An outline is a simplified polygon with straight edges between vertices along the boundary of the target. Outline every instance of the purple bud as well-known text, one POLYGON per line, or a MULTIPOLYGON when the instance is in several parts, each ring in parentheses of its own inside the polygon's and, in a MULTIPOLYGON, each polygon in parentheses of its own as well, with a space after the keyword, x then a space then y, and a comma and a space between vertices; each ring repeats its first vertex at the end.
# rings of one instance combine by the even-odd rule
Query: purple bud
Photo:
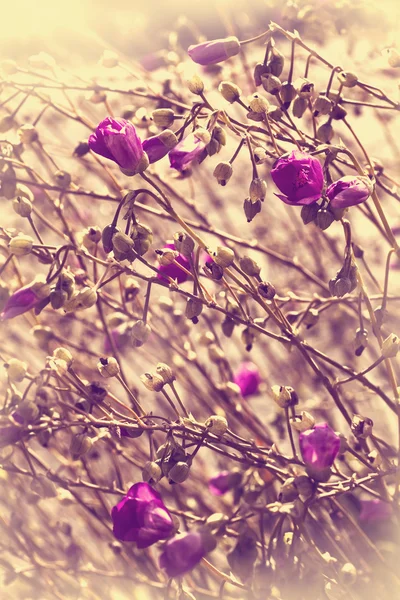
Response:
POLYGON ((148 156, 150 164, 156 162, 166 156, 170 151, 173 148, 177 145, 178 141, 175 135, 171 130, 165 130, 157 135, 151 137, 143 141, 143 148, 148 156))
MULTIPOLYGON (((162 280, 166 280, 163 274, 173 279, 179 284, 183 283, 188 280, 188 275, 175 264, 172 263, 167 265, 159 265, 158 268, 159 274, 158 272, 157 278, 162 280)), ((190 271, 190 262, 188 258, 181 254, 179 254, 175 261, 190 271)), ((164 247, 164 249, 168 248, 173 250, 177 250, 174 243, 167 243, 164 247)))
POLYGON ((322 167, 318 159, 306 153, 294 149, 289 155, 279 158, 271 172, 271 176, 275 184, 283 194, 276 194, 284 203, 292 205, 305 205, 310 204, 320 199, 324 183, 324 180, 322 167))
POLYGON ((188 49, 188 53, 191 59, 196 63, 205 66, 222 62, 233 56, 237 55, 240 50, 240 43, 237 37, 232 36, 226 38, 208 41, 195 45, 191 45, 188 49))
POLYGON ((136 132, 134 125, 130 122, 123 119, 116 119, 109 117, 100 122, 95 131, 95 133, 90 136, 88 141, 90 149, 94 152, 117 163, 123 169, 133 174, 144 170, 148 164, 147 157, 143 150, 142 143, 136 132))
POLYGON ((166 539, 172 534, 174 527, 172 519, 169 512, 162 501, 161 496, 146 482, 133 484, 126 495, 117 505, 112 508, 111 515, 113 523, 113 532, 116 538, 122 541, 132 541, 136 542, 138 548, 145 548, 160 540, 166 539))
POLYGON ((241 391, 242 396, 245 397, 257 393, 261 379, 259 371, 256 365, 251 362, 243 362, 239 367, 237 371, 234 376, 234 381, 239 387, 241 391))
POLYGON ((200 561, 207 552, 207 549, 204 543, 203 537, 200 532, 191 532, 178 535, 164 545, 164 550, 160 557, 159 563, 161 568, 166 570, 168 577, 175 577, 183 574, 193 569, 200 561))
POLYGON ((195 132, 190 134, 180 142, 169 152, 170 166, 176 170, 183 171, 189 168, 191 164, 195 159, 199 159, 205 150, 206 142, 203 135, 200 138, 195 132))
POLYGON ((340 438, 330 427, 327 423, 320 423, 313 428, 300 434, 299 441, 302 456, 306 465, 316 470, 322 470, 331 467, 339 451, 340 445, 340 438))
POLYGON ((26 312, 33 308, 43 299, 37 295, 35 289, 37 289, 38 283, 34 282, 16 291, 9 297, 2 313, 0 314, 1 320, 5 320, 13 318, 26 312))
POLYGON ((237 471, 223 471, 210 478, 208 486, 211 493, 217 496, 223 495, 234 488, 240 483, 241 479, 241 474, 237 471))
POLYGON ((360 508, 359 521, 362 523, 370 523, 375 522, 384 521, 388 519, 392 516, 393 512, 392 506, 388 503, 382 501, 378 499, 374 499, 370 500, 360 500, 360 508))
POLYGON ((345 176, 330 185, 326 190, 326 194, 330 202, 331 207, 338 209, 340 209, 356 205, 366 201, 370 195, 372 185, 369 179, 365 177, 351 176, 345 176))

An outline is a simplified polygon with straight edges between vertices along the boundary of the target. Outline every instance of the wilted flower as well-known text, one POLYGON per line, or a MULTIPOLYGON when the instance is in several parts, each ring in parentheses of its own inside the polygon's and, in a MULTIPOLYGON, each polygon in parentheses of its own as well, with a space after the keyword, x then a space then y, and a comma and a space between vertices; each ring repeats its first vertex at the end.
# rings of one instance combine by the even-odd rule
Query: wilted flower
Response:
POLYGON ((233 56, 237 55, 240 50, 240 42, 236 37, 232 36, 230 37, 208 41, 195 45, 191 45, 188 49, 188 53, 191 59, 196 63, 205 66, 222 62, 233 56))
POLYGON ((237 371, 234 376, 234 383, 238 385, 240 389, 242 396, 245 397, 257 393, 261 379, 259 371, 256 365, 251 362, 243 362, 239 367, 237 371))
POLYGON ((43 296, 40 292, 40 288, 44 289, 44 284, 37 281, 35 281, 15 292, 9 297, 2 313, 1 314, 1 320, 5 320, 13 318, 28 311, 36 306, 43 300, 43 296))
POLYGON ((200 158, 204 151, 207 143, 207 132, 199 135, 199 132, 193 132, 187 136, 181 141, 169 152, 170 166, 176 170, 183 171, 190 167, 191 163, 195 160, 200 158))
POLYGON ((148 165, 148 159, 143 149, 141 141, 136 132, 134 125, 130 122, 123 119, 107 117, 99 123, 94 133, 89 138, 88 142, 91 150, 100 155, 117 163, 123 169, 131 175, 145 170, 148 165))
POLYGON ((194 568, 208 551, 201 532, 191 532, 178 535, 166 543, 164 550, 160 557, 159 563, 161 568, 166 570, 168 577, 175 577, 181 575, 194 568))
POLYGON ((324 180, 322 167, 318 159, 306 153, 295 150, 286 156, 279 158, 271 172, 271 176, 275 184, 283 194, 275 194, 287 204, 294 205, 303 205, 310 204, 320 199, 324 183, 324 180))
POLYGON ((340 445, 340 438, 330 427, 327 423, 319 423, 313 429, 300 433, 299 442, 302 456, 306 465, 311 467, 316 470, 320 470, 331 467, 339 451, 340 445))
POLYGON ((340 209, 359 204, 366 201, 370 195, 372 187, 370 180, 366 177, 350 176, 345 176, 330 185, 325 192, 330 201, 330 205, 334 208, 340 209))
MULTIPOLYGON (((165 280, 165 277, 162 276, 165 275, 175 280, 179 284, 184 283, 188 279, 188 275, 182 270, 174 263, 170 264, 163 264, 158 267, 159 272, 157 276, 159 280, 160 279, 165 280)), ((176 262, 190 271, 190 262, 188 258, 181 254, 179 254, 176 259, 176 262)), ((167 243, 164 247, 164 249, 168 249, 176 250, 175 243, 167 243)))
POLYGON ((210 478, 208 485, 210 492, 216 496, 220 496, 226 493, 236 487, 240 482, 242 477, 240 471, 229 471, 225 470, 210 478))
POLYGON ((146 482, 141 482, 133 485, 129 490, 124 498, 112 509, 111 515, 113 522, 113 532, 116 538, 122 541, 132 541, 136 542, 138 548, 145 548, 160 540, 167 539, 171 534, 174 528, 173 522, 170 514, 162 501, 161 496, 146 482))

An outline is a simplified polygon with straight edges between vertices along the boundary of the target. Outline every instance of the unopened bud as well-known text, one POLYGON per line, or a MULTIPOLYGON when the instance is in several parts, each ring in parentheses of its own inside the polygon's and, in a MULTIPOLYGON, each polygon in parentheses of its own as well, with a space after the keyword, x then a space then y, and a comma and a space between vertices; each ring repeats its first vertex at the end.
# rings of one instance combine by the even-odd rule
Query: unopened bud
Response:
POLYGON ((269 107, 269 101, 259 93, 255 93, 248 97, 248 101, 249 109, 254 112, 263 114, 267 111, 269 107))
POLYGON ((357 75, 351 72, 342 71, 337 74, 337 78, 341 85, 345 87, 350 88, 354 87, 357 83, 358 79, 357 75))
POLYGON ((26 363, 12 357, 8 362, 4 364, 4 368, 6 369, 8 377, 11 382, 22 382, 26 375, 28 367, 26 363))
POLYGON ((225 434, 228 428, 228 423, 225 417, 217 415, 214 415, 210 417, 205 421, 205 425, 210 432, 216 435, 221 436, 225 434))
POLYGON ((327 115, 329 114, 333 105, 332 101, 326 96, 322 95, 319 95, 316 99, 313 105, 313 113, 314 117, 318 116, 327 115))
POLYGON ((189 298, 186 305, 185 312, 185 316, 189 319, 194 319, 196 323, 197 322, 197 318, 201 313, 203 309, 203 303, 200 299, 194 298, 189 298))
POLYGON ((201 95, 204 91, 204 84, 201 78, 196 74, 188 81, 188 88, 190 92, 197 95, 201 95))
POLYGON ((239 260, 239 263, 240 267, 245 274, 251 276, 258 277, 261 271, 261 269, 257 263, 252 259, 249 257, 244 257, 239 260))
POLYGON ((175 380, 176 379, 170 366, 164 363, 158 363, 156 367, 156 372, 163 380, 165 384, 172 384, 175 380))
POLYGON ((158 109, 154 110, 152 114, 152 118, 156 126, 163 129, 168 128, 174 123, 174 111, 165 107, 164 109, 158 109))
POLYGON ((67 349, 63 347, 57 347, 53 352, 53 357, 64 361, 69 365, 67 366, 71 366, 73 361, 73 357, 70 351, 67 349))
POLYGON ((311 98, 314 90, 314 85, 312 82, 305 78, 299 78, 294 82, 294 86, 298 95, 303 98, 307 99, 311 98))
POLYGON ((272 95, 277 95, 280 91, 282 86, 282 82, 278 77, 270 73, 261 76, 261 82, 264 89, 266 91, 272 95))
POLYGON ((59 170, 55 172, 53 176, 56 183, 58 185, 63 189, 68 188, 70 184, 72 179, 70 174, 65 171, 59 170))
POLYGON ((106 358, 100 358, 100 359, 97 365, 98 370, 102 377, 107 378, 118 376, 120 372, 120 368, 117 360, 113 357, 106 358))
POLYGON ((142 477, 143 481, 153 484, 158 483, 162 477, 162 471, 160 467, 156 462, 152 461, 147 461, 142 470, 142 477))
POLYGON ((117 232, 112 238, 112 242, 113 250, 117 252, 122 255, 128 255, 130 251, 132 251, 134 247, 134 241, 126 234, 121 232, 117 232))
POLYGON ((331 141, 334 135, 334 131, 330 122, 327 122, 323 124, 317 129, 317 138, 321 141, 325 143, 327 143, 331 141))
POLYGON ((32 204, 30 200, 22 196, 19 196, 13 200, 13 208, 16 213, 20 216, 25 218, 30 217, 32 210, 32 204))
POLYGON ((320 209, 318 204, 315 201, 314 203, 307 205, 303 205, 300 213, 304 224, 306 225, 314 221, 315 220, 320 209))
POLYGON ((385 359, 387 358, 391 358, 396 356, 399 350, 400 346, 400 340, 397 335, 392 333, 383 341, 382 348, 382 355, 385 359))
POLYGON ((190 471, 190 466, 186 462, 180 461, 175 464, 168 471, 168 479, 175 483, 182 483, 188 478, 190 471))
POLYGON ((251 222, 254 218, 261 210, 261 206, 262 204, 260 200, 256 200, 254 203, 250 198, 246 198, 244 202, 244 212, 247 219, 247 222, 251 222))
POLYGON ((143 344, 147 341, 151 331, 151 327, 142 320, 138 320, 132 325, 131 332, 134 339, 143 344))
POLYGON ((240 88, 235 84, 226 81, 222 81, 219 86, 218 89, 222 96, 226 100, 230 103, 234 103, 239 99, 242 92, 240 88))
POLYGON ((334 216, 332 212, 326 209, 320 209, 318 210, 315 221, 316 225, 322 230, 326 230, 333 222, 334 220, 334 216))
POLYGON ((90 450, 93 446, 93 442, 91 438, 85 433, 80 433, 73 436, 71 440, 69 449, 73 460, 76 460, 82 456, 90 450))
POLYGON ((307 98, 301 97, 300 96, 295 98, 292 108, 293 116, 297 118, 302 118, 307 108, 308 104, 307 98))
POLYGON ((284 64, 284 58, 283 54, 279 52, 279 51, 276 47, 272 47, 271 56, 267 64, 270 70, 271 74, 272 74, 278 77, 280 76, 283 70, 284 64))
POLYGON ((33 237, 26 235, 22 234, 18 234, 18 235, 11 239, 8 246, 11 253, 16 256, 23 256, 31 253, 34 242, 33 237))
POLYGON ((229 162, 221 162, 216 165, 213 174, 217 180, 220 185, 225 186, 231 177, 233 173, 233 168, 229 162))
POLYGON ((235 255, 233 250, 227 247, 223 246, 219 246, 216 251, 213 255, 214 262, 222 268, 226 268, 232 265, 235 259, 235 255))
POLYGON ((271 389, 274 401, 282 408, 287 408, 291 406, 295 406, 298 402, 298 397, 296 393, 292 387, 288 386, 284 386, 274 385, 271 389))
POLYGON ((253 203, 259 200, 263 201, 265 197, 267 189, 267 184, 265 180, 258 178, 254 178, 251 183, 249 190, 250 199, 253 203))
POLYGON ((288 83, 290 82, 286 82, 282 84, 282 85, 280 93, 283 105, 284 110, 285 109, 289 108, 290 105, 292 101, 296 96, 296 91, 293 85, 294 84, 288 83))
POLYGON ((141 374, 140 379, 144 385, 148 390, 158 392, 162 389, 165 384, 165 382, 162 376, 157 374, 151 373, 146 373, 142 375, 141 374))

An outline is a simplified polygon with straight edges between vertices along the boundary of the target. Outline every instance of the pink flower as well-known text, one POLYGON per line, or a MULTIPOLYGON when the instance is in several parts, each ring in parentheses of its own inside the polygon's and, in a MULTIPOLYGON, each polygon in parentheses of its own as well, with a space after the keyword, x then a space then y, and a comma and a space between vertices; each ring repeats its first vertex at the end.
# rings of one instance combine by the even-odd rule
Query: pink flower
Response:
MULTIPOLYGON (((165 280, 164 274, 174 280, 179 284, 183 283, 188 280, 188 275, 174 263, 166 265, 159 265, 158 268, 159 273, 157 275, 157 279, 165 280)), ((190 271, 190 262, 188 258, 181 254, 179 254, 175 261, 190 271)), ((166 244, 163 248, 168 248, 174 250, 176 250, 175 244, 171 242, 166 244)))
POLYGON ((161 568, 164 569, 169 577, 175 577, 183 574, 193 569, 207 553, 207 549, 202 536, 200 532, 191 532, 178 535, 166 543, 164 550, 160 557, 159 563, 161 568))
POLYGON ((239 367, 237 371, 234 376, 234 381, 239 387, 241 391, 242 396, 245 397, 257 393, 261 379, 259 371, 256 365, 251 362, 243 362, 239 367))
POLYGON ((148 161, 147 156, 144 152, 141 141, 136 132, 134 125, 130 122, 120 118, 117 119, 108 117, 99 123, 94 133, 90 136, 88 141, 90 149, 94 152, 117 163, 123 169, 131 175, 143 171, 148 165, 148 161))
POLYGON ((299 439, 300 448, 303 459, 306 465, 316 470, 320 470, 331 467, 339 451, 340 445, 340 438, 330 427, 327 423, 320 423, 313 428, 301 433, 299 439))
POLYGON ((171 149, 177 145, 178 141, 174 133, 170 130, 166 129, 159 134, 151 137, 143 141, 143 148, 148 156, 150 164, 154 163, 161 159, 169 153, 171 149))
POLYGON ((116 538, 122 541, 132 541, 136 542, 138 548, 145 548, 160 540, 166 539, 172 534, 174 527, 172 519, 169 512, 162 501, 161 496, 146 482, 133 484, 124 498, 112 509, 111 514, 113 522, 113 532, 116 538))
POLYGON ((43 296, 39 296, 37 292, 39 288, 43 286, 43 284, 36 281, 16 291, 9 297, 2 313, 0 314, 1 320, 7 320, 13 318, 26 312, 33 308, 43 300, 43 296))
POLYGON ((203 135, 200 136, 193 132, 176 145, 169 153, 170 165, 173 168, 182 171, 188 169, 193 161, 200 158, 205 151, 206 143, 203 135))
POLYGON ((318 159, 306 153, 294 149, 289 155, 279 158, 271 172, 271 176, 275 184, 283 194, 276 194, 284 203, 292 205, 305 205, 310 204, 320 199, 324 184, 324 180, 322 167, 318 159))
POLYGON ((232 489, 236 487, 240 483, 242 478, 241 474, 237 471, 223 471, 209 479, 209 491, 213 494, 217 496, 223 495, 232 489))
POLYGON ((238 54, 240 50, 240 43, 237 37, 232 36, 225 38, 208 41, 195 45, 191 45, 188 49, 188 53, 191 59, 196 63, 205 66, 218 63, 226 60, 229 58, 238 54))
POLYGON ((371 187, 371 182, 367 177, 349 176, 345 176, 330 185, 326 191, 326 195, 330 201, 331 207, 339 209, 356 205, 366 201, 370 195, 371 187))

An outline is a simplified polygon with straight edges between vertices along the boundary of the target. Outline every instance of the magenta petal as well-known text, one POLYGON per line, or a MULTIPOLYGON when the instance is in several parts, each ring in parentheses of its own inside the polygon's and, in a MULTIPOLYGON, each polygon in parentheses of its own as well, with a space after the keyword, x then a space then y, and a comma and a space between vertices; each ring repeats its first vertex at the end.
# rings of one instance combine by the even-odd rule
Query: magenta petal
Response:
POLYGON ((320 423, 313 428, 300 434, 299 441, 302 456, 306 465, 316 469, 320 470, 331 467, 339 451, 340 445, 340 437, 331 429, 327 423, 320 423))
POLYGON ((201 534, 197 532, 192 532, 176 536, 165 544, 164 550, 160 557, 159 563, 161 568, 166 570, 168 577, 175 577, 183 574, 194 568, 200 561, 206 553, 206 551, 201 534))
POLYGON ((32 285, 28 285, 14 292, 8 299, 1 315, 1 320, 8 320, 26 312, 33 308, 39 303, 40 299, 32 289, 32 285))
POLYGON ((257 393, 261 379, 259 371, 256 365, 250 362, 245 362, 240 365, 238 370, 234 376, 234 381, 239 387, 241 391, 242 396, 245 397, 257 393))
POLYGON ((323 172, 322 167, 318 159, 306 153, 295 150, 288 155, 278 159, 271 172, 271 176, 275 184, 283 194, 277 196, 287 204, 296 205, 306 205, 316 201, 321 197, 324 181, 323 172))

